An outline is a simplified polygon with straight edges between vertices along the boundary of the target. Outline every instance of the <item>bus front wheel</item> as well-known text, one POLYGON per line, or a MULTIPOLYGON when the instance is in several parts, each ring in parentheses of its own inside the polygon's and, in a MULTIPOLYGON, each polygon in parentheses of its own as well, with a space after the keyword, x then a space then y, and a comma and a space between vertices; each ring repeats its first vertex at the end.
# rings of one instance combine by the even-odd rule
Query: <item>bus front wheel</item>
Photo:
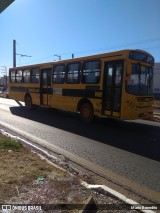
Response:
POLYGON ((28 109, 32 109, 32 99, 30 95, 26 95, 25 98, 25 107, 28 109))
POLYGON ((94 113, 93 108, 91 105, 92 104, 86 103, 85 103, 81 105, 80 110, 81 119, 85 122, 91 122, 92 121, 94 117, 94 113))

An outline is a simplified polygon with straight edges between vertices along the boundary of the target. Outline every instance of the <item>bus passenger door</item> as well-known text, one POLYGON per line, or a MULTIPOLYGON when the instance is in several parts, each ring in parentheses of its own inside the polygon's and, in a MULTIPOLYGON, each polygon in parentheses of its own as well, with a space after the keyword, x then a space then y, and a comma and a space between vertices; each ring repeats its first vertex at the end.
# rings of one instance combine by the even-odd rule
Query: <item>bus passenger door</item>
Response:
POLYGON ((120 118, 121 107, 122 91, 122 85, 123 67, 124 61, 122 60, 118 60, 116 61, 109 61, 105 62, 104 67, 104 73, 103 92, 103 114, 108 116, 120 118))
POLYGON ((40 93, 40 104, 43 105, 50 106, 51 102, 52 87, 51 86, 51 77, 52 69, 50 68, 46 68, 48 69, 41 69, 41 77, 40 88, 41 86, 40 93))

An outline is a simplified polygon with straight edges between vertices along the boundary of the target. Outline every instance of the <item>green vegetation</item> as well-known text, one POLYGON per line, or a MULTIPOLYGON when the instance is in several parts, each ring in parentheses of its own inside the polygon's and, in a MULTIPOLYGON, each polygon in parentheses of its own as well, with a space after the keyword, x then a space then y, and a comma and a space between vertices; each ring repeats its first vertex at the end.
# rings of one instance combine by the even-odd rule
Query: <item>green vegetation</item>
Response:
POLYGON ((0 138, 0 149, 16 150, 18 150, 24 146, 19 142, 13 140, 5 137, 1 135, 0 138))

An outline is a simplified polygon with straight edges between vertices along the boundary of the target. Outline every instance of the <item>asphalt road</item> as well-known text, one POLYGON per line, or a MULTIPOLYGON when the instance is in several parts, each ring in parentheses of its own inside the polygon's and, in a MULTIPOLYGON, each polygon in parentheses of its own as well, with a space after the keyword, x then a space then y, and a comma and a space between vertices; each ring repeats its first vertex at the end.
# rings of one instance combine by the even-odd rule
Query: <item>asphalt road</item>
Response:
POLYGON ((33 138, 44 143, 51 144, 52 148, 64 155, 67 158, 89 168, 105 177, 118 181, 131 187, 149 195, 156 201, 160 200, 160 124, 155 122, 141 121, 132 122, 126 121, 114 121, 102 118, 97 119, 92 123, 86 124, 81 121, 78 114, 70 113, 57 110, 48 110, 40 109, 32 111, 26 110, 21 104, 11 100, 0 98, 0 125, 5 125, 14 130, 16 129, 22 134, 33 136, 33 138))

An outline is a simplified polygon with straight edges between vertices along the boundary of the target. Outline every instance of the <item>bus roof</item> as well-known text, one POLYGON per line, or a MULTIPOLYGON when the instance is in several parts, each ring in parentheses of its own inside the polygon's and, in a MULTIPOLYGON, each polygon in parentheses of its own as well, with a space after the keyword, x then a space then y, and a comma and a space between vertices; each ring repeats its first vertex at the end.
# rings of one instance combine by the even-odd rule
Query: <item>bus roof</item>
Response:
POLYGON ((53 66, 55 64, 67 63, 69 62, 76 61, 80 61, 93 59, 106 58, 104 57, 118 56, 127 55, 127 57, 129 57, 129 53, 132 51, 139 52, 146 54, 152 57, 154 57, 151 54, 145 51, 138 49, 123 49, 125 50, 120 50, 112 52, 97 54, 96 55, 84 56, 76 58, 72 58, 61 60, 54 61, 50 62, 46 62, 37 64, 26 65, 17 67, 9 68, 12 69, 24 69, 30 67, 30 68, 35 67, 40 67, 53 66))

